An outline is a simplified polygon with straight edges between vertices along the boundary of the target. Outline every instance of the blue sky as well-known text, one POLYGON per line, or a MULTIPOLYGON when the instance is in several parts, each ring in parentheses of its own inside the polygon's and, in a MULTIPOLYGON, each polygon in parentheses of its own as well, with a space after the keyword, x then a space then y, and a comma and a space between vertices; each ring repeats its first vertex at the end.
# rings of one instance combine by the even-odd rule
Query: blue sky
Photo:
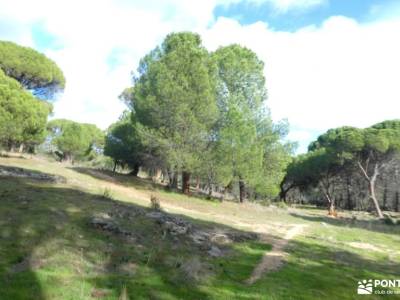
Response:
POLYGON ((399 1, 387 0, 333 0, 329 1, 321 1, 320 5, 315 5, 301 9, 281 11, 277 10, 273 3, 267 1, 263 3, 247 2, 238 2, 225 5, 221 4, 215 7, 214 14, 217 17, 221 16, 236 19, 242 24, 251 24, 260 21, 267 22, 273 28, 277 30, 290 31, 295 31, 306 26, 320 26, 324 21, 330 17, 339 15, 351 18, 361 23, 373 20, 380 11, 386 7, 394 5, 399 1))
POLYGON ((114 122, 126 107, 117 99, 122 90, 131 84, 131 72, 136 70, 140 59, 162 41, 167 34, 173 31, 191 30, 201 34, 205 47, 212 51, 221 46, 238 43, 251 49, 265 62, 265 73, 269 97, 267 102, 274 120, 288 119, 291 126, 289 138, 300 143, 299 153, 306 151, 308 143, 329 128, 346 125, 365 127, 386 119, 399 118, 398 104, 400 93, 398 80, 400 67, 400 1, 388 0, 210 0, 197 1, 177 0, 149 0, 145 1, 121 0, 0 0, 0 39, 9 40, 38 49, 56 61, 62 67, 67 79, 67 89, 54 104, 54 117, 94 123, 104 129, 114 122))

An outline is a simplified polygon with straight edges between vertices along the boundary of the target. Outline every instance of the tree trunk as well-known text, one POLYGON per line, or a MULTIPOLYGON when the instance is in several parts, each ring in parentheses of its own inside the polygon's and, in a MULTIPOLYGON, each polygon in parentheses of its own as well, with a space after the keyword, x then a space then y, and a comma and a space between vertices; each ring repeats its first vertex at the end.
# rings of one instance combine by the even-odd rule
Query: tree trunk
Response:
POLYGON ((375 190, 375 179, 371 180, 369 184, 370 196, 375 206, 376 210, 377 213, 379 218, 383 218, 384 217, 380 208, 379 203, 376 197, 375 190))
MULTIPOLYGON (((152 179, 154 182, 158 182, 161 181, 162 169, 158 168, 154 169, 153 170, 153 174, 152 179)), ((139 172, 139 169, 138 170, 139 172)))
POLYGON ((171 169, 168 171, 169 183, 169 189, 176 190, 178 187, 178 172, 171 169))
POLYGON ((10 142, 9 144, 9 148, 8 146, 10 152, 14 153, 15 151, 15 143, 14 142, 10 142))
POLYGON ((383 194, 383 199, 382 208, 383 210, 387 210, 387 182, 385 182, 383 194))
POLYGON ((222 193, 221 192, 220 202, 223 202, 224 201, 226 197, 227 190, 225 187, 222 193))
POLYGON ((348 175, 346 179, 347 195, 347 199, 346 208, 350 210, 354 209, 353 208, 351 195, 351 191, 350 186, 351 188, 351 182, 349 177, 348 175))
POLYGON ((334 198, 330 196, 329 192, 328 192, 324 190, 324 194, 328 202, 328 215, 336 217, 337 215, 336 209, 335 206, 335 200, 334 198))
POLYGON ((376 197, 375 190, 375 186, 376 180, 379 175, 379 167, 378 163, 375 163, 373 175, 370 177, 367 172, 368 170, 362 166, 360 162, 358 162, 358 165, 367 181, 368 181, 370 198, 371 198, 374 204, 377 214, 379 218, 383 218, 383 215, 378 201, 376 197))
POLYGON ((168 181, 168 188, 171 189, 172 187, 173 171, 171 169, 167 169, 168 181))
POLYGON ((192 175, 188 172, 184 171, 182 173, 182 192, 186 195, 190 195, 190 175, 192 175))
POLYGON ((399 212, 400 210, 399 191, 396 191, 395 196, 395 203, 394 208, 396 212, 399 212))
POLYGON ((231 191, 232 186, 232 182, 231 181, 224 187, 220 201, 223 202, 225 200, 227 192, 230 191, 231 191))
POLYGON ((73 161, 72 154, 68 153, 64 153, 63 156, 63 160, 68 162, 72 164, 73 164, 73 161))
POLYGON ((198 177, 196 177, 196 190, 199 191, 200 189, 200 178, 198 177))
POLYGON ((245 188, 245 183, 243 179, 241 177, 239 180, 239 199, 240 203, 243 203, 244 202, 246 193, 245 188))
POLYGON ((208 186, 208 192, 207 199, 211 199, 212 197, 213 188, 211 183, 209 183, 208 186))
POLYGON ((133 168, 133 169, 130 174, 133 176, 137 177, 140 169, 140 165, 139 164, 135 164, 133 168))
POLYGON ((22 153, 24 149, 24 145, 22 142, 19 147, 19 148, 18 152, 21 153, 22 153))
POLYGON ((280 200, 286 203, 286 198, 288 190, 284 188, 285 178, 284 178, 280 184, 280 191, 279 196, 280 200))
POLYGON ((329 206, 329 210, 328 215, 335 217, 337 216, 337 214, 334 202, 331 202, 329 206))
POLYGON ((114 162, 113 171, 114 175, 116 173, 117 163, 116 159, 114 162))

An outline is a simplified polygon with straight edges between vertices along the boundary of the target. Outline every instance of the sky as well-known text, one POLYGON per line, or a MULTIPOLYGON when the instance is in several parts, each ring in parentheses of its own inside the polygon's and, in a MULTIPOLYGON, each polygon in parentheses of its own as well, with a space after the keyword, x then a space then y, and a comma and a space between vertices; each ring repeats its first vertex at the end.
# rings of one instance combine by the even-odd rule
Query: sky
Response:
POLYGON ((298 152, 305 152, 309 143, 329 128, 347 125, 361 127, 367 127, 383 120, 400 118, 400 1, 396 0, 204 0, 200 1, 176 0, 56 0, 0 0, 0 40, 8 40, 37 49, 56 61, 63 71, 67 80, 66 90, 54 102, 54 118, 66 118, 81 122, 93 123, 104 129, 117 120, 122 111, 127 107, 117 98, 123 89, 132 84, 132 75, 137 69, 140 58, 160 44, 168 32, 191 31, 200 33, 205 47, 211 51, 225 45, 236 43, 251 49, 265 62, 265 74, 268 91, 267 103, 274 121, 288 119, 290 126, 289 140, 300 142, 298 152))

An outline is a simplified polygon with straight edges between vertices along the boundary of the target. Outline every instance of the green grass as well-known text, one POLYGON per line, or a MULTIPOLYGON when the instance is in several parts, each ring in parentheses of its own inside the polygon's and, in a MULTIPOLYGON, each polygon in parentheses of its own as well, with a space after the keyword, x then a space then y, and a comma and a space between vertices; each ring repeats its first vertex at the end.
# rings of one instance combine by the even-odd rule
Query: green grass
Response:
MULTIPOLYGON (((99 178, 98 173, 89 173, 64 167, 60 164, 30 159, 0 158, 0 165, 11 165, 63 176, 68 180, 66 184, 52 184, 24 179, 0 178, 0 299, 117 299, 125 286, 131 299, 356 299, 357 281, 363 279, 400 279, 400 226, 391 226, 380 223, 371 217, 354 221, 347 212, 342 212, 343 218, 338 220, 328 219, 325 211, 313 209, 272 209, 249 204, 221 203, 170 193, 147 181, 126 176, 117 176, 111 185, 105 177, 99 178), (159 225, 145 216, 137 216, 133 221, 123 222, 123 227, 135 232, 135 239, 129 239, 96 229, 87 225, 92 215, 109 211, 116 202, 131 208, 149 207, 149 194, 158 194, 163 208, 172 213, 179 213, 199 227, 240 231, 249 230, 254 226, 266 226, 272 230, 263 234, 279 237, 277 225, 308 224, 305 233, 291 241, 288 247, 288 261, 280 270, 268 274, 251 286, 244 283, 265 252, 270 250, 272 246, 258 241, 238 242, 226 245, 226 256, 218 258, 209 257, 187 237, 181 236, 177 240, 168 235, 164 235, 159 225), (366 250, 352 246, 353 241, 375 246, 379 251, 366 250), (106 188, 113 200, 102 197, 106 188)), ((359 298, 374 299, 379 296, 373 295, 359 298)))

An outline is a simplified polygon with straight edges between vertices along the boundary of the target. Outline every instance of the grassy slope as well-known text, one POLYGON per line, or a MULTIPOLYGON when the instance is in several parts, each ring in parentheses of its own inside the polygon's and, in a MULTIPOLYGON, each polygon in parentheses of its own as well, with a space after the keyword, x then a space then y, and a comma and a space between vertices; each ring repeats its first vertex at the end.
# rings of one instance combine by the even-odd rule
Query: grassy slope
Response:
POLYGON ((11 165, 53 174, 65 176, 68 180, 67 184, 49 184, 12 178, 0 178, 0 279, 0 299, 93 299, 94 294, 103 295, 100 299, 117 299, 124 286, 132 299, 356 299, 357 280, 367 278, 398 279, 400 274, 400 228, 379 224, 368 217, 357 222, 350 219, 334 220, 326 218, 324 211, 314 210, 291 209, 287 211, 262 208, 252 205, 222 204, 165 192, 145 181, 122 176, 114 178, 84 169, 68 169, 59 164, 32 159, 0 159, 0 165, 11 165), (144 217, 139 217, 125 226, 137 232, 138 239, 133 241, 96 230, 87 225, 90 216, 97 212, 108 212, 114 201, 106 201, 99 196, 108 189, 115 199, 131 206, 148 206, 150 193, 158 195, 165 211, 186 215, 197 225, 216 228, 229 226, 240 230, 261 232, 265 237, 278 237, 289 224, 303 223, 309 225, 304 235, 298 237, 290 243, 288 262, 280 271, 269 274, 252 286, 247 286, 243 283, 266 250, 270 249, 270 245, 254 242, 236 243, 230 246, 230 254, 222 258, 205 257, 199 249, 183 237, 176 241, 169 237, 163 238, 158 225, 144 217), (377 251, 361 249, 350 246, 351 242, 367 243, 376 247, 377 251), (186 269, 198 271, 199 280, 189 279, 186 269))

